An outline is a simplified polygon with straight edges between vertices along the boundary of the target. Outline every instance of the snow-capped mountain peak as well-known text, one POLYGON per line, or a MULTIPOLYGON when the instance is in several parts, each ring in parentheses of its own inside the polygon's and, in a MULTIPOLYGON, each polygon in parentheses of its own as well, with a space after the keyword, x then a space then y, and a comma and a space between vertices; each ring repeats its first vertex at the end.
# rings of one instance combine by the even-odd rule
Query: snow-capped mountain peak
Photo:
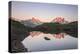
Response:
POLYGON ((42 24, 42 22, 38 19, 35 18, 35 17, 31 17, 33 18, 28 20, 22 21, 22 24, 26 25, 24 26, 34 27, 42 24))
POLYGON ((35 18, 36 17, 32 17, 32 19, 31 19, 33 23, 41 23, 41 21, 40 20, 35 18))
POLYGON ((51 21, 51 22, 55 22, 63 24, 67 24, 69 22, 62 17, 56 17, 56 18, 51 21))

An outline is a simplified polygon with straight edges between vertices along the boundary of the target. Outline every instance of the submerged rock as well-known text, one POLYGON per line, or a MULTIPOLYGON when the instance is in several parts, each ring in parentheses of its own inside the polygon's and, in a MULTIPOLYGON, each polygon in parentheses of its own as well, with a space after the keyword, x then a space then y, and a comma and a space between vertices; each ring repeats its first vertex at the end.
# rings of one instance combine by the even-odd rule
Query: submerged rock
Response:
POLYGON ((50 38, 46 37, 43 38, 46 40, 50 40, 50 38))

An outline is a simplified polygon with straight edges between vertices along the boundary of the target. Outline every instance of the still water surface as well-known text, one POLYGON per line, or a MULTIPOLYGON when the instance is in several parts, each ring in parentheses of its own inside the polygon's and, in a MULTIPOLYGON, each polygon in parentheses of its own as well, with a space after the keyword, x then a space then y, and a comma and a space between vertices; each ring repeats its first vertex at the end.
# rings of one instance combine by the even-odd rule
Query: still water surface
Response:
POLYGON ((31 35, 30 35, 23 40, 22 43, 25 47, 26 49, 27 47, 28 51, 43 51, 54 50, 58 50, 71 49, 76 49, 78 46, 78 39, 70 36, 70 35, 65 34, 64 37, 65 38, 57 39, 56 38, 51 35, 53 34, 47 34, 41 33, 41 34, 37 36, 36 34, 33 38, 31 35), (45 40, 44 37, 47 37, 51 39, 52 40, 45 40))

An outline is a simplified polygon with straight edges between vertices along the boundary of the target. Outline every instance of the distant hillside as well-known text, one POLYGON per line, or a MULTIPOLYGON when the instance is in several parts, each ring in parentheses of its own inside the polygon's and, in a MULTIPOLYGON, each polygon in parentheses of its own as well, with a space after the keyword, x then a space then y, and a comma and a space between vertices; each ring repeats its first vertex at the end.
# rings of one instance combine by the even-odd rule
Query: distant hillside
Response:
POLYGON ((63 26, 64 28, 64 32, 74 37, 78 38, 78 21, 73 21, 75 22, 72 22, 63 26))
POLYGON ((38 31, 40 31, 44 33, 48 33, 53 34, 62 33, 63 32, 68 34, 74 37, 78 37, 78 23, 79 22, 75 21, 67 24, 53 23, 45 23, 41 25, 35 27, 33 30, 38 31))

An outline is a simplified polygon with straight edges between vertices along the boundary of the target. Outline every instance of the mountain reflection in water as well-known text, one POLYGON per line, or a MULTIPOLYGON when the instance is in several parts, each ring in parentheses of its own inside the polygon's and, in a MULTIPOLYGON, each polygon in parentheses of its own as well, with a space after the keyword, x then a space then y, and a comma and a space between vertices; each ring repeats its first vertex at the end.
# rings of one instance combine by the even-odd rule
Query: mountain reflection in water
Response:
POLYGON ((55 36, 54 38, 52 34, 47 34, 41 33, 38 35, 36 35, 33 37, 30 35, 23 40, 22 43, 25 47, 26 49, 27 47, 28 51, 43 51, 54 50, 58 50, 71 49, 75 49, 79 46, 77 45, 78 43, 78 39, 70 36, 70 35, 65 34, 64 37, 65 38, 60 39, 56 39, 55 36), (47 41, 43 38, 46 37, 50 39, 50 40, 47 41))

